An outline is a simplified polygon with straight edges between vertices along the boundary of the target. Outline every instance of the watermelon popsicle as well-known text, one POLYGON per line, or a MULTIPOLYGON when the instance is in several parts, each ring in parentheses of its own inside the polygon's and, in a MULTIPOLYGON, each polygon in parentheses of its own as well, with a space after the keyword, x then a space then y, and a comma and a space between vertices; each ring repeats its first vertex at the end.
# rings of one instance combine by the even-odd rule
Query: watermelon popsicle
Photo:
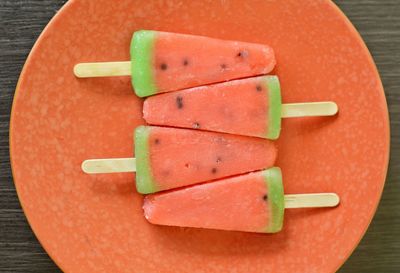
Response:
POLYGON ((265 170, 194 186, 162 193, 146 195, 143 206, 145 218, 151 223, 161 225, 215 229, 267 233, 277 233, 283 228, 284 208, 329 207, 333 207, 339 204, 339 198, 335 193, 298 194, 284 195, 281 171, 278 167, 265 170))
POLYGON ((281 118, 289 117, 314 116, 328 116, 336 114, 338 109, 334 102, 323 102, 282 104, 279 80, 277 76, 260 76, 256 77, 236 80, 228 82, 193 88, 154 96, 146 99, 144 103, 143 114, 147 123, 156 125, 198 129, 259 137, 271 139, 277 139, 280 133, 281 123, 281 118))
POLYGON ((192 35, 155 31, 142 30, 134 32, 130 47, 131 61, 125 62, 99 63, 85 63, 77 64, 74 69, 74 74, 79 77, 131 76, 135 93, 140 97, 144 97, 160 93, 213 83, 227 81, 233 79, 266 74, 274 68, 276 61, 272 48, 266 45, 234 41, 230 41, 192 35))
POLYGON ((142 126, 135 129, 135 153, 136 159, 131 158, 115 159, 95 159, 87 160, 82 163, 83 172, 90 173, 136 172, 136 185, 138 192, 145 194, 189 185, 266 168, 273 166, 277 156, 277 150, 275 144, 268 140, 210 132, 201 132, 195 130, 142 126))

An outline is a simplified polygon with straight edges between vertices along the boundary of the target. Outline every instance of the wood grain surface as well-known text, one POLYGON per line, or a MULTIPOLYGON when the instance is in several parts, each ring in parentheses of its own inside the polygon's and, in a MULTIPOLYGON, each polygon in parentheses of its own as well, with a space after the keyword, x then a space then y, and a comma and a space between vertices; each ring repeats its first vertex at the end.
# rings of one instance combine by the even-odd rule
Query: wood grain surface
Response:
MULTIPOLYGON (((391 119, 391 156, 389 170, 383 197, 376 215, 364 238, 353 254, 339 272, 382 272, 387 273, 400 271, 400 113, 400 0, 336 0, 335 2, 350 19, 359 31, 366 42, 376 62, 384 85, 389 107, 391 119)), ((21 209, 15 190, 10 168, 8 135, 11 104, 16 84, 24 62, 35 41, 45 26, 66 0, 0 0, 0 272, 61 272, 44 251, 33 234, 21 209)))

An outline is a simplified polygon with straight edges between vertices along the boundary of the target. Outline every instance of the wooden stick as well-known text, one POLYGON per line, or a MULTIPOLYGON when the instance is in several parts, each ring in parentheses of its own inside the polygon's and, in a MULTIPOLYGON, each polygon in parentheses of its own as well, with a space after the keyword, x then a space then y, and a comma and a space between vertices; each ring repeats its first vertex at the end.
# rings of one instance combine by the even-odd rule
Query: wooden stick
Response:
POLYGON ((124 76, 131 76, 131 61, 122 61, 120 62, 109 62, 87 63, 80 63, 74 66, 74 75, 80 78, 99 77, 124 76))
POLYGON ((315 207, 313 208, 326 207, 334 207, 338 205, 340 201, 340 199, 338 195, 334 193, 315 193, 313 194, 289 194, 284 196, 285 202, 285 208, 310 208, 315 207))
POLYGON ((90 174, 110 173, 129 172, 136 172, 136 158, 116 158, 114 159, 92 159, 83 161, 81 167, 84 172, 90 174))
POLYGON ((285 118, 297 117, 318 116, 330 116, 335 115, 338 111, 338 105, 334 102, 327 101, 325 102, 320 102, 302 103, 298 103, 282 104, 282 117, 285 118))

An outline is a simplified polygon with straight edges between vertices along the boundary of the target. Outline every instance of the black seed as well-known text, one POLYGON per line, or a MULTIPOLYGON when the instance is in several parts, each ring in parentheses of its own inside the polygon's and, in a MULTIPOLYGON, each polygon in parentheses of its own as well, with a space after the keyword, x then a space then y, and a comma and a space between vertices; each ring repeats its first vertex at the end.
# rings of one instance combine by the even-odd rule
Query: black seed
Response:
POLYGON ((177 96, 176 99, 176 104, 178 108, 178 109, 182 109, 183 107, 183 98, 181 96, 177 96))
POLYGON ((168 67, 167 64, 163 63, 160 65, 161 70, 167 70, 168 67))
POLYGON ((189 63, 188 59, 184 59, 183 61, 183 65, 186 66, 190 65, 189 64, 189 63))
POLYGON ((216 162, 219 163, 222 161, 221 157, 217 157, 216 162))
POLYGON ((239 57, 244 58, 248 56, 248 52, 244 50, 239 52, 238 52, 236 56, 239 57))
POLYGON ((226 64, 222 64, 220 65, 222 69, 226 69, 227 67, 227 65, 226 64))
POLYGON ((154 141, 155 144, 159 144, 160 142, 160 141, 157 137, 154 141))
POLYGON ((217 172, 217 168, 212 168, 211 171, 212 174, 216 174, 217 172))
POLYGON ((193 123, 193 128, 197 129, 200 128, 200 124, 198 122, 194 122, 196 123, 193 123))
POLYGON ((266 201, 268 200, 268 195, 266 193, 263 197, 263 200, 266 201))
POLYGON ((260 92, 262 91, 262 87, 259 85, 257 85, 256 88, 257 91, 260 92))

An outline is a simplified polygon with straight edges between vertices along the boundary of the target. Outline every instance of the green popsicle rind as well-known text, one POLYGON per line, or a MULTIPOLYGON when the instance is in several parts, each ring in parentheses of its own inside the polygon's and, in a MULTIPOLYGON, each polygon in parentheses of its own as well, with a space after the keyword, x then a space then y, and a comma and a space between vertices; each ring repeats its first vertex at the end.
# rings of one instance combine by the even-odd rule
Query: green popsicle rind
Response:
POLYGON ((270 207, 270 221, 269 225, 265 228, 265 232, 274 233, 278 232, 282 229, 284 217, 284 192, 283 187, 281 170, 277 167, 274 167, 264 171, 263 174, 265 178, 266 186, 268 190, 268 203, 270 207))
POLYGON ((268 91, 268 108, 269 106, 268 113, 268 125, 267 138, 274 140, 278 138, 280 134, 281 124, 281 115, 282 107, 281 96, 280 85, 279 80, 277 76, 266 76, 266 83, 268 91))
POLYGON ((137 96, 144 97, 152 95, 157 93, 157 88, 155 80, 153 61, 155 39, 156 33, 155 31, 139 30, 141 31, 136 31, 133 35, 130 48, 131 60, 131 72, 132 78, 131 78, 133 87, 137 96))
POLYGON ((152 193, 157 191, 156 184, 152 175, 149 153, 149 143, 150 127, 146 126, 138 126, 135 131, 135 145, 136 169, 136 187, 138 192, 144 194, 152 193))

